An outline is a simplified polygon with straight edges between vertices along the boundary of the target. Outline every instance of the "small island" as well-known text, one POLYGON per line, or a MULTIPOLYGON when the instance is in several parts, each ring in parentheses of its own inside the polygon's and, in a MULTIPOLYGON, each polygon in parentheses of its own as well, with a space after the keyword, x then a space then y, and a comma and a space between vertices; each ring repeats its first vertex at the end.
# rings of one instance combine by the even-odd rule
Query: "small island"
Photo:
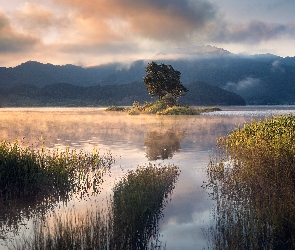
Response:
POLYGON ((222 109, 216 107, 200 108, 195 108, 188 106, 178 105, 178 100, 189 90, 181 83, 180 78, 181 73, 173 68, 171 65, 160 64, 160 65, 155 62, 152 62, 147 65, 146 70, 146 75, 144 78, 144 83, 146 86, 148 92, 153 98, 158 96, 158 100, 154 102, 145 102, 143 105, 136 101, 132 104, 134 105, 130 108, 121 107, 113 106, 109 106, 105 111, 122 111, 127 112, 132 115, 145 114, 170 115, 199 115, 204 112, 217 111, 222 109))

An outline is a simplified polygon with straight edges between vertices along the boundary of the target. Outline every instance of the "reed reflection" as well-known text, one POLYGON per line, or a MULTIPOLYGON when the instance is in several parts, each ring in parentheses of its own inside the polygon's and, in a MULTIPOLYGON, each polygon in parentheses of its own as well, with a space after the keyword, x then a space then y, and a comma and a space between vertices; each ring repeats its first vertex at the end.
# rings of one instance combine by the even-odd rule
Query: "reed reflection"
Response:
POLYGON ((40 223, 34 227, 33 237, 29 239, 23 238, 16 243, 19 249, 107 249, 121 250, 124 249, 132 250, 147 249, 164 249, 159 239, 159 220, 163 215, 163 211, 171 196, 180 172, 178 167, 172 165, 164 166, 156 166, 151 164, 147 166, 142 166, 133 171, 129 171, 113 188, 114 193, 107 210, 98 210, 94 213, 89 211, 84 215, 69 212, 65 219, 58 216, 54 217, 53 225, 40 223))
POLYGON ((172 158, 175 152, 178 152, 180 148, 180 142, 184 139, 185 135, 185 133, 179 130, 171 129, 169 130, 160 132, 155 130, 156 131, 150 131, 148 132, 144 141, 144 145, 146 148, 146 156, 150 161, 154 161, 160 159, 164 160, 165 159, 172 158))
POLYGON ((74 197, 81 199, 93 192, 95 194, 100 191, 100 186, 103 181, 103 176, 111 167, 114 161, 112 155, 99 155, 96 151, 91 154, 82 151, 77 152, 68 148, 64 151, 56 149, 51 151, 44 148, 40 151, 25 147, 20 146, 16 140, 13 144, 2 140, 0 143, 0 214, 4 216, 0 220, 0 237, 5 238, 5 234, 18 231, 19 225, 33 217, 42 217, 50 210, 56 207, 58 203, 66 203, 74 197))
POLYGON ((283 116, 263 121, 253 122, 237 129, 227 136, 217 140, 221 150, 219 156, 211 160, 208 170, 209 182, 208 187, 217 203, 214 217, 216 225, 211 232, 214 237, 212 249, 295 249, 295 196, 294 145, 295 135, 294 130, 295 116, 283 116))

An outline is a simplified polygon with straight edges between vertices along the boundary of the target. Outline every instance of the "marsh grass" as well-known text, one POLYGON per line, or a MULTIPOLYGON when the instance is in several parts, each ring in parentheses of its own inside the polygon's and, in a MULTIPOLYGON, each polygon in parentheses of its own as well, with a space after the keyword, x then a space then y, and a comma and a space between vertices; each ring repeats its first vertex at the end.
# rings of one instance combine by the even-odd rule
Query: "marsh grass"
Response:
POLYGON ((295 117, 288 115, 270 118, 260 121, 254 121, 237 129, 225 137, 219 138, 218 143, 221 153, 214 161, 213 157, 208 168, 209 181, 208 186, 217 202, 216 215, 216 227, 213 231, 215 236, 214 249, 295 249, 295 138, 295 117))
POLYGON ((82 191, 91 187, 96 191, 102 180, 102 176, 105 171, 110 168, 114 161, 111 155, 100 156, 96 150, 91 154, 81 151, 71 150, 67 147, 64 151, 58 149, 46 150, 43 146, 41 150, 34 150, 28 147, 21 147, 17 140, 12 143, 3 140, 0 144, 0 197, 6 199, 6 198, 23 196, 27 197, 34 196, 39 193, 48 191, 52 193, 56 193, 62 196, 73 191, 82 191))
MULTIPOLYGON (((91 192, 96 193, 100 191, 100 186, 103 181, 103 176, 110 168, 114 162, 114 160, 111 154, 101 155, 95 150, 91 153, 81 151, 71 150, 67 147, 64 151, 58 149, 48 150, 43 147, 39 150, 34 150, 29 147, 23 147, 19 145, 18 141, 11 142, 3 141, 0 144, 0 211, 4 218, 0 223, 0 229, 8 229, 17 230, 20 222, 35 215, 44 215, 48 210, 53 209, 54 205, 60 202, 66 202, 74 196, 81 198, 86 197, 91 192)), ((8 230, 1 230, 2 233, 8 230)))
POLYGON ((128 108, 116 106, 110 106, 106 108, 105 111, 124 111, 128 110, 128 108))
POLYGON ((147 114, 168 115, 200 115, 201 113, 208 112, 216 111, 221 110, 217 107, 195 108, 187 106, 174 105, 176 104, 170 102, 166 99, 161 99, 163 100, 158 100, 155 102, 146 102, 142 105, 138 102, 134 102, 132 108, 125 108, 121 107, 111 106, 106 109, 106 111, 124 111, 128 112, 128 114, 132 115, 147 114))
POLYGON ((165 247, 158 239, 159 235, 158 233, 159 219, 163 216, 162 212, 169 199, 178 177, 179 173, 179 169, 174 166, 156 166, 151 164, 128 172, 114 187, 114 195, 108 203, 106 210, 89 211, 83 215, 79 215, 74 211, 69 211, 63 219, 59 216, 55 216, 53 226, 48 223, 36 222, 33 234, 31 238, 23 238, 15 244, 14 249, 24 250, 27 249, 94 249, 114 250, 155 249, 164 249, 165 247))
POLYGON ((163 216, 162 210, 163 211, 175 186, 176 181, 179 175, 179 169, 175 166, 167 166, 157 167, 151 164, 147 167, 140 167, 133 171, 129 171, 127 175, 115 186, 112 207, 112 213, 114 229, 114 238, 115 242, 120 242, 120 247, 116 249, 146 249, 150 240, 157 240, 159 219, 163 216))
POLYGON ((92 211, 88 210, 85 214, 78 213, 78 210, 73 209, 62 215, 54 213, 50 221, 35 220, 34 225, 33 232, 31 237, 25 236, 16 241, 11 249, 26 250, 37 249, 39 250, 44 249, 110 249, 111 242, 110 240, 112 229, 111 221, 107 216, 107 211, 102 210, 92 211))

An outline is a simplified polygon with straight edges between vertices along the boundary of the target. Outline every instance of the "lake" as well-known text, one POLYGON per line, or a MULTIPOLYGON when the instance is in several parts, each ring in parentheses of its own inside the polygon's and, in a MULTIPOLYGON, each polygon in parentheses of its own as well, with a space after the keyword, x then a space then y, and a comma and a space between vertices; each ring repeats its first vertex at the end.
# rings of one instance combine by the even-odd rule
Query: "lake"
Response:
MULTIPOLYGON (((61 214, 69 208, 74 207, 80 211, 99 206, 105 202, 107 196, 111 194, 114 185, 128 170, 151 163, 164 165, 173 164, 179 167, 181 172, 170 200, 164 210, 164 216, 160 223, 160 241, 165 243, 168 250, 181 249, 199 249, 210 248, 209 243, 210 234, 208 230, 212 223, 212 210, 214 203, 202 186, 204 181, 206 182, 206 168, 215 150, 215 143, 217 138, 225 135, 234 129, 240 124, 256 119, 262 119, 269 116, 285 114, 295 114, 295 106, 247 106, 243 107, 221 107, 222 111, 218 111, 198 116, 182 116, 130 115, 118 112, 105 112, 103 108, 0 108, 1 121, 0 128, 1 140, 12 140, 17 139, 25 146, 40 148, 43 142, 47 148, 63 148, 67 146, 78 150, 82 149, 91 152, 96 147, 102 155, 110 151, 116 161, 111 170, 110 175, 105 175, 105 181, 102 185, 102 190, 100 195, 82 200, 72 200, 65 204, 59 203, 52 209, 61 214)), ((15 237, 13 229, 10 233, 8 225, 0 235, 0 249, 6 249, 5 244, 15 237)), ((17 231, 28 235, 33 221, 22 219, 17 231)), ((0 223, 5 224, 7 220, 3 211, 0 211, 0 223)), ((25 208, 18 215, 26 214, 25 208)), ((0 205, 0 210, 5 208, 0 205)), ((26 208, 30 211, 30 205, 26 208)))

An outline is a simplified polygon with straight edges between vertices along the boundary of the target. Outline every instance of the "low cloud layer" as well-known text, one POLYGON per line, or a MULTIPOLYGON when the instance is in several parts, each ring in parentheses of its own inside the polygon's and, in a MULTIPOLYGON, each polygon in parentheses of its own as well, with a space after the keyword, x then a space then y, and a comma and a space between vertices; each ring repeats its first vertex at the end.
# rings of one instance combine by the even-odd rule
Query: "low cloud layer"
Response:
POLYGON ((260 81, 260 79, 249 77, 246 78, 236 83, 232 82, 228 82, 224 88, 230 91, 237 92, 242 92, 246 90, 248 91, 250 89, 255 88, 259 85, 260 81))

